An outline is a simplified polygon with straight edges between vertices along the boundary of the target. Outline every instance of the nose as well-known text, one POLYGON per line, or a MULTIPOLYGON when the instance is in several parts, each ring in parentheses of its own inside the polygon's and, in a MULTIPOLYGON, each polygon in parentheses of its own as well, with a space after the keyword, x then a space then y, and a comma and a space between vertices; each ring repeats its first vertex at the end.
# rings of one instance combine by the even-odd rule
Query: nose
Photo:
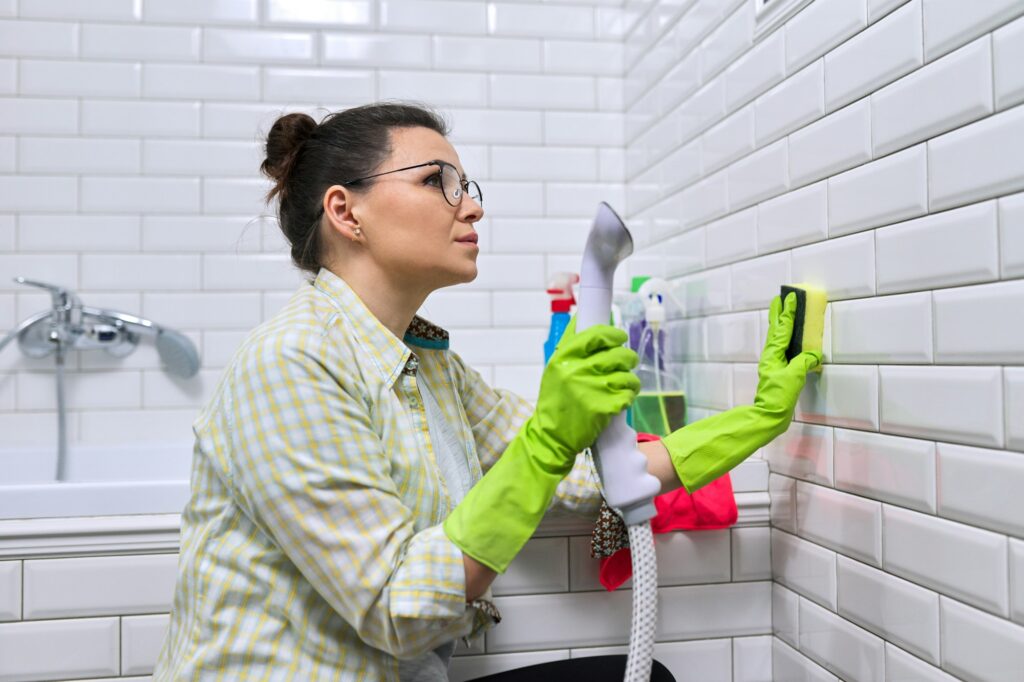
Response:
POLYGON ((484 211, 480 203, 473 199, 466 192, 463 196, 457 212, 457 216, 460 221, 468 223, 474 223, 482 219, 484 211))

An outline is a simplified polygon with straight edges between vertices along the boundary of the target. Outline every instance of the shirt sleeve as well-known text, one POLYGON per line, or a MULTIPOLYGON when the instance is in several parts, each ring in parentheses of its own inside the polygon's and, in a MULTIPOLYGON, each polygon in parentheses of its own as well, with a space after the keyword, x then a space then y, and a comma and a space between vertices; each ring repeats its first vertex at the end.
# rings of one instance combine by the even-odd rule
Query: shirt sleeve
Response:
POLYGON ((359 383, 328 369, 345 365, 329 357, 325 338, 309 333, 292 332, 258 341, 241 354, 231 377, 230 392, 235 420, 230 435, 232 484, 244 510, 276 543, 330 606, 346 620, 367 644, 401 659, 414 657, 458 637, 470 634, 486 624, 485 616, 465 603, 465 577, 461 551, 449 541, 439 524, 415 533, 413 512, 403 504, 389 471, 390 459, 371 423, 369 399, 352 388, 359 383))
MULTIPOLYGON (((530 402, 512 391, 491 387, 476 370, 468 366, 455 352, 450 352, 455 382, 465 409, 476 447, 482 470, 486 473, 502 454, 523 424, 533 412, 534 408, 530 402)), ((598 484, 598 477, 588 450, 577 455, 573 470, 559 483, 551 507, 597 518, 602 499, 598 484)))

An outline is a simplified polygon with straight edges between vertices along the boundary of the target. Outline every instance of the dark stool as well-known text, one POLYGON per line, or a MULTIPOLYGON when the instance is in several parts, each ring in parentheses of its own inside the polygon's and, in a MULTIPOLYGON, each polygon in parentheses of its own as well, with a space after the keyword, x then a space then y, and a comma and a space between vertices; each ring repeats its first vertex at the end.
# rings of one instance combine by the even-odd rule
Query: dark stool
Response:
MULTIPOLYGON (((475 679, 470 682, 573 682, 577 680, 588 682, 623 682, 627 659, 627 655, 605 655, 563 660, 539 664, 502 672, 475 679)), ((650 682, 675 682, 675 678, 665 666, 657 661, 653 661, 650 682)))

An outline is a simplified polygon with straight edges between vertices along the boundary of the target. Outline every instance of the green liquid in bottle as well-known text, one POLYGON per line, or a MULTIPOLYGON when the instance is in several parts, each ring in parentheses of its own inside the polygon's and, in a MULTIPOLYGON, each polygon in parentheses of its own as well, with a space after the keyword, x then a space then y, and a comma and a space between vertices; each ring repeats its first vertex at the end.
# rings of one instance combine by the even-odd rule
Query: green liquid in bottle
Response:
POLYGON ((642 392, 638 394, 631 408, 631 420, 634 430, 653 434, 663 437, 685 424, 686 405, 685 396, 682 391, 665 391, 661 392, 642 392))

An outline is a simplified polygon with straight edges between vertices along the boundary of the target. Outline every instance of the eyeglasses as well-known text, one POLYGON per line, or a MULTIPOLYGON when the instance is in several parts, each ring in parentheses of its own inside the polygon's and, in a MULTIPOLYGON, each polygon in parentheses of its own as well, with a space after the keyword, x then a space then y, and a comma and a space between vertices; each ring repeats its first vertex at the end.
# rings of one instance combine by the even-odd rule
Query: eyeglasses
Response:
POLYGON ((461 176, 455 166, 442 160, 433 160, 427 162, 363 177, 340 183, 345 187, 365 180, 403 171, 429 166, 438 166, 438 173, 429 178, 440 177, 441 193, 450 205, 457 207, 461 204, 463 196, 467 193, 476 202, 482 204, 482 193, 476 181, 468 180, 461 176))

